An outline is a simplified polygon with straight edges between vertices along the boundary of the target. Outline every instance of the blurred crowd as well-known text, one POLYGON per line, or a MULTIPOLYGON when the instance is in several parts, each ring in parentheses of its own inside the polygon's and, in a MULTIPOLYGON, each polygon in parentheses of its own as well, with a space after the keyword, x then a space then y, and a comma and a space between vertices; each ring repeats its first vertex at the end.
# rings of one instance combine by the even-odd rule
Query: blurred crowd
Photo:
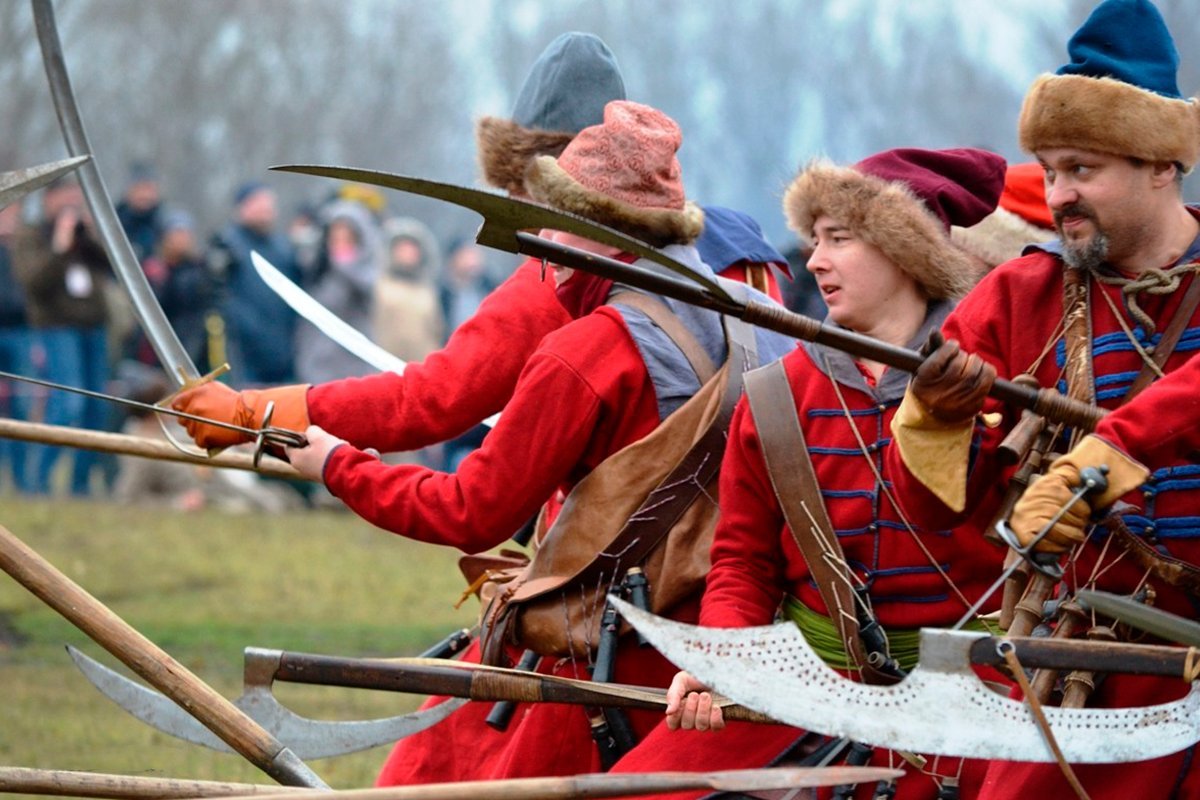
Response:
MULTIPOLYGON (((293 312, 259 277, 249 258, 256 251, 333 313, 403 361, 419 361, 442 344, 506 275, 470 237, 443 244, 421 220, 387 214, 385 195, 368 186, 344 184, 323 200, 299 208, 288 218, 281 214, 276 194, 265 182, 247 181, 232 193, 229 220, 212 233, 198 230, 193 215, 164 199, 159 176, 151 164, 133 164, 117 207, 119 220, 166 317, 201 374, 227 362, 234 367, 223 379, 236 388, 293 383, 319 383, 376 371, 293 312)), ((0 209, 0 370, 152 402, 163 399, 172 387, 99 243, 78 181, 70 176, 51 185, 27 203, 0 209)), ((159 498, 188 508, 204 504, 190 467, 179 464, 178 481, 168 479, 172 468, 134 469, 133 460, 0 439, 0 483, 27 495, 113 496, 123 501, 159 498)), ((121 407, 83 396, 0 380, 0 417, 99 430, 131 430, 142 435, 163 435, 156 418, 132 417, 121 407)), ((432 466, 451 467, 483 434, 473 431, 457 442, 409 456, 432 466)), ((238 497, 222 477, 208 499, 238 497)), ((312 503, 311 491, 286 493, 312 503)))

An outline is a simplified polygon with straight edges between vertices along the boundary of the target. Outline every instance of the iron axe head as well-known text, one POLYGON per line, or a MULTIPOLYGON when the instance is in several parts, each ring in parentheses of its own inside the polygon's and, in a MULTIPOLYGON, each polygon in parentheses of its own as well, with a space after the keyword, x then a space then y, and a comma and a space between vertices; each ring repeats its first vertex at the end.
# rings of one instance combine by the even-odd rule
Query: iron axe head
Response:
MULTIPOLYGON (((730 699, 789 725, 891 749, 974 758, 1038 762, 1054 760, 1026 704, 990 691, 970 669, 970 646, 981 634, 931 629, 921 630, 919 665, 900 683, 884 687, 854 682, 833 670, 818 657, 793 623, 738 629, 711 629, 674 622, 645 612, 618 598, 611 598, 623 617, 670 660, 730 699)), ((1111 709, 1044 709, 1066 759, 1073 763, 1114 763, 1147 760, 1182 750, 1200 740, 1200 690, 1194 688, 1179 701, 1148 707, 1111 709)))
MULTIPOLYGON (((233 703, 302 759, 324 758, 350 753, 393 742, 428 728, 444 719, 467 701, 455 698, 430 708, 392 717, 358 721, 326 721, 306 718, 284 707, 271 693, 282 651, 246 647, 245 654, 244 693, 233 703)), ((88 680, 107 697, 136 718, 158 730, 189 742, 225 752, 232 752, 229 747, 169 698, 108 668, 71 646, 66 646, 69 654, 88 680)))

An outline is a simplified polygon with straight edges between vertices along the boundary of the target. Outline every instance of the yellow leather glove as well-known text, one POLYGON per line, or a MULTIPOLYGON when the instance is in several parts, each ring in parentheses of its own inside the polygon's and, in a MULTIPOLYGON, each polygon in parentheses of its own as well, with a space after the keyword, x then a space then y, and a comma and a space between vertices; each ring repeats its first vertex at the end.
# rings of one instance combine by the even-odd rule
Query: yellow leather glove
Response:
MULTIPOLYGON (((239 392, 219 382, 209 382, 181 393, 171 401, 171 406, 176 410, 252 429, 261 429, 268 401, 276 402, 270 425, 303 433, 310 424, 306 399, 308 385, 292 385, 260 390, 247 390, 239 392)), ((180 423, 199 446, 207 449, 222 448, 253 441, 253 436, 191 420, 179 419, 180 423)))
POLYGON ((973 429, 973 417, 957 422, 945 422, 934 416, 915 396, 910 385, 890 424, 894 442, 905 464, 915 477, 952 511, 961 512, 965 506, 968 458, 973 429))
POLYGON ((1061 552, 1084 540, 1084 532, 1093 508, 1105 508, 1145 481, 1149 475, 1148 469, 1099 437, 1088 434, 1069 452, 1054 461, 1044 475, 1031 484, 1014 508, 1010 522, 1011 527, 1023 546, 1027 546, 1040 531, 1077 490, 1080 484, 1080 470, 1086 467, 1108 466, 1107 489, 1076 501, 1034 549, 1045 552, 1061 552))

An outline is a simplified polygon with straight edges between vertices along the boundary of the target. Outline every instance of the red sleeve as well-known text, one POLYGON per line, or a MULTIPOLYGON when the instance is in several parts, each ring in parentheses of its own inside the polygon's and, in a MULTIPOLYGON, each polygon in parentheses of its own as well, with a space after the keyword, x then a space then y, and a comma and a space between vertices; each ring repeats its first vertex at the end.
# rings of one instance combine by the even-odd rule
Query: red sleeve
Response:
POLYGON ((1151 469, 1186 459, 1200 447, 1200 356, 1193 355, 1180 367, 1154 383, 1131 401, 1108 414, 1095 428, 1096 434, 1151 469))
POLYGON ((528 361, 512 399, 494 430, 452 475, 416 466, 389 466, 350 446, 341 446, 330 455, 325 468, 325 485, 355 512, 374 525, 416 540, 453 546, 467 552, 483 551, 505 541, 557 488, 574 476, 593 442, 610 420, 619 419, 628 412, 625 386, 648 382, 644 365, 620 323, 609 316, 595 314, 580 320, 547 339, 528 361))
POLYGON ((720 516, 711 550, 712 568, 708 575, 699 624, 712 627, 741 627, 771 624, 786 587, 785 556, 780 545, 783 517, 767 473, 755 424, 744 396, 737 405, 731 423, 729 440, 722 463, 719 482, 720 516))
MULTIPOLYGON (((957 527, 970 519, 988 514, 1001 495, 1003 469, 996 457, 998 447, 1011 424, 1020 414, 989 397, 982 410, 987 413, 1001 413, 1004 421, 1002 426, 990 430, 977 421, 969 457, 965 508, 958 514, 949 508, 911 473, 901 457, 899 447, 887 447, 885 457, 888 474, 892 477, 899 503, 912 523, 926 530, 945 530, 957 527)), ((980 283, 947 318, 941 329, 944 338, 957 340, 964 351, 978 355, 996 367, 1000 377, 1012 378, 1007 369, 1005 332, 999 322, 1006 318, 1004 314, 997 314, 992 300, 995 285, 980 283)))
POLYGON ((413 450, 457 436, 503 408, 512 396, 523 367, 543 338, 571 320, 555 296, 552 281, 541 281, 540 262, 528 260, 482 302, 477 312, 453 333, 445 347, 418 363, 410 363, 402 375, 387 373, 312 386, 307 396, 310 421, 359 448, 373 447, 384 452, 413 450))

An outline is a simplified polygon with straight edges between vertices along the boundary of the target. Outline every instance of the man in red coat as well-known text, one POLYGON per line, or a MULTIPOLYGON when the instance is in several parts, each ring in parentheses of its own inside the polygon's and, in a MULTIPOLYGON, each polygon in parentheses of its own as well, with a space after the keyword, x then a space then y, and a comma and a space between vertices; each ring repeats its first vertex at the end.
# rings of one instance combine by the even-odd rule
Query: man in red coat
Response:
MULTIPOLYGON (((1200 520, 1196 515, 1200 467, 1186 438, 1195 443, 1195 382, 1186 387, 1171 373, 1195 373, 1193 354, 1200 344, 1200 316, 1191 295, 1200 248, 1200 214, 1183 204, 1179 180, 1200 158, 1200 102, 1181 98, 1175 80, 1177 53, 1159 12, 1146 0, 1109 0, 1098 7, 1067 45, 1071 63, 1036 80, 1026 97, 1019 124, 1021 146, 1036 156, 1045 174, 1047 200, 1060 240, 992 271, 944 323, 948 342, 920 368, 892 425, 897 445, 889 456, 906 509, 925 524, 946 525, 968 513, 989 515, 997 509, 996 487, 1009 475, 997 460, 997 446, 1019 413, 983 398, 993 375, 1029 375, 1074 397, 1117 411, 1090 435, 1067 430, 1053 448, 1064 455, 1025 494, 1010 516, 1013 529, 1026 544, 1065 505, 1084 466, 1108 466, 1108 490, 1077 504, 1050 532, 1041 549, 1069 552, 1068 588, 1095 587, 1125 595, 1152 591, 1155 605, 1194 618, 1197 599, 1158 575, 1154 558, 1136 556, 1138 538, 1149 551, 1193 564, 1200 562, 1200 520), (1123 545, 1112 520, 1091 525, 1090 512, 1104 510, 1119 499, 1132 505, 1121 515, 1135 543, 1123 545), (977 421, 980 410, 999 412, 1004 424, 990 429, 977 421), (1140 390, 1164 373, 1163 385, 1140 390)), ((1139 764, 1075 766, 1075 772, 1092 798, 1196 796, 1200 789, 1193 749, 1139 764)), ((1056 764, 994 764, 982 797, 993 798, 1066 796, 1067 786, 1056 764)), ((1142 706, 1177 699, 1188 687, 1180 681, 1113 674, 1099 683, 1088 704, 1103 708, 1142 706)))
MULTIPOLYGON (((558 490, 564 494, 614 453, 646 436, 701 387, 685 355, 644 313, 618 299, 609 304, 612 282, 555 267, 556 296, 574 320, 544 338, 525 365, 512 398, 492 433, 451 475, 413 466, 391 466, 314 426, 307 429, 308 448, 287 450, 292 463, 306 476, 323 480, 330 491, 366 520, 401 535, 474 553, 494 547, 558 490)), ((656 109, 619 100, 606 106, 604 123, 581 131, 557 159, 542 155, 531 164, 525 180, 534 198, 560 209, 580 213, 667 250, 702 274, 711 275, 689 243, 701 232, 703 213, 685 199, 676 152, 681 140, 678 125, 656 109)), ((524 706, 503 735, 483 724, 490 706, 470 703, 431 730, 400 742, 386 766, 380 782, 405 783, 593 772, 599 765, 586 713, 581 708, 547 705, 524 706)), ((727 348, 719 314, 663 299, 714 365, 725 361, 727 348)), ((675 670, 650 648, 625 647, 617 652, 614 681, 665 686, 675 670)), ((573 658, 542 658, 539 669, 586 679, 588 665, 573 658)), ((765 361, 779 357, 792 343, 784 337, 759 335, 759 351, 765 361)), ((616 258, 629 259, 628 254, 549 231, 548 236, 616 258)), ((656 714, 632 713, 631 722, 639 735, 655 725, 656 714)), ((678 610, 683 618, 695 618, 695 602, 678 610)))
MULTIPOLYGON (((994 209, 1005 178, 1003 158, 974 149, 935 151, 908 149, 883 152, 848 168, 814 162, 793 181, 783 200, 790 227, 815 247, 806 267, 817 280, 833 323, 895 345, 920 346, 977 278, 974 263, 949 240, 949 225, 973 225, 994 209)), ((891 653, 906 669, 914 665, 916 628, 951 625, 991 582, 1003 555, 997 548, 977 547, 978 527, 969 524, 950 531, 915 527, 897 507, 881 457, 889 447, 888 424, 905 391, 907 375, 809 342, 782 359, 795 408, 808 445, 824 505, 847 562, 891 640, 891 653)), ((717 627, 770 625, 780 608, 812 639, 838 640, 833 620, 784 515, 774 487, 794 491, 800 476, 771 474, 764 459, 760 422, 744 398, 735 411, 721 474, 721 510, 700 617, 701 624, 717 627)), ((724 722, 706 690, 685 671, 673 679, 666 722, 618 764, 616 770, 678 769, 697 764, 713 769, 763 766, 779 759, 801 741, 811 746, 822 738, 787 726, 724 722)), ((977 786, 984 769, 977 762, 964 771, 962 759, 932 760, 925 774, 912 769, 896 788, 901 798, 935 797, 941 784, 977 786)), ((823 652, 833 666, 855 673, 853 661, 840 646, 823 652)), ((904 764, 896 754, 879 749, 874 764, 904 764)), ((872 796, 873 786, 862 786, 856 796, 872 796)))

